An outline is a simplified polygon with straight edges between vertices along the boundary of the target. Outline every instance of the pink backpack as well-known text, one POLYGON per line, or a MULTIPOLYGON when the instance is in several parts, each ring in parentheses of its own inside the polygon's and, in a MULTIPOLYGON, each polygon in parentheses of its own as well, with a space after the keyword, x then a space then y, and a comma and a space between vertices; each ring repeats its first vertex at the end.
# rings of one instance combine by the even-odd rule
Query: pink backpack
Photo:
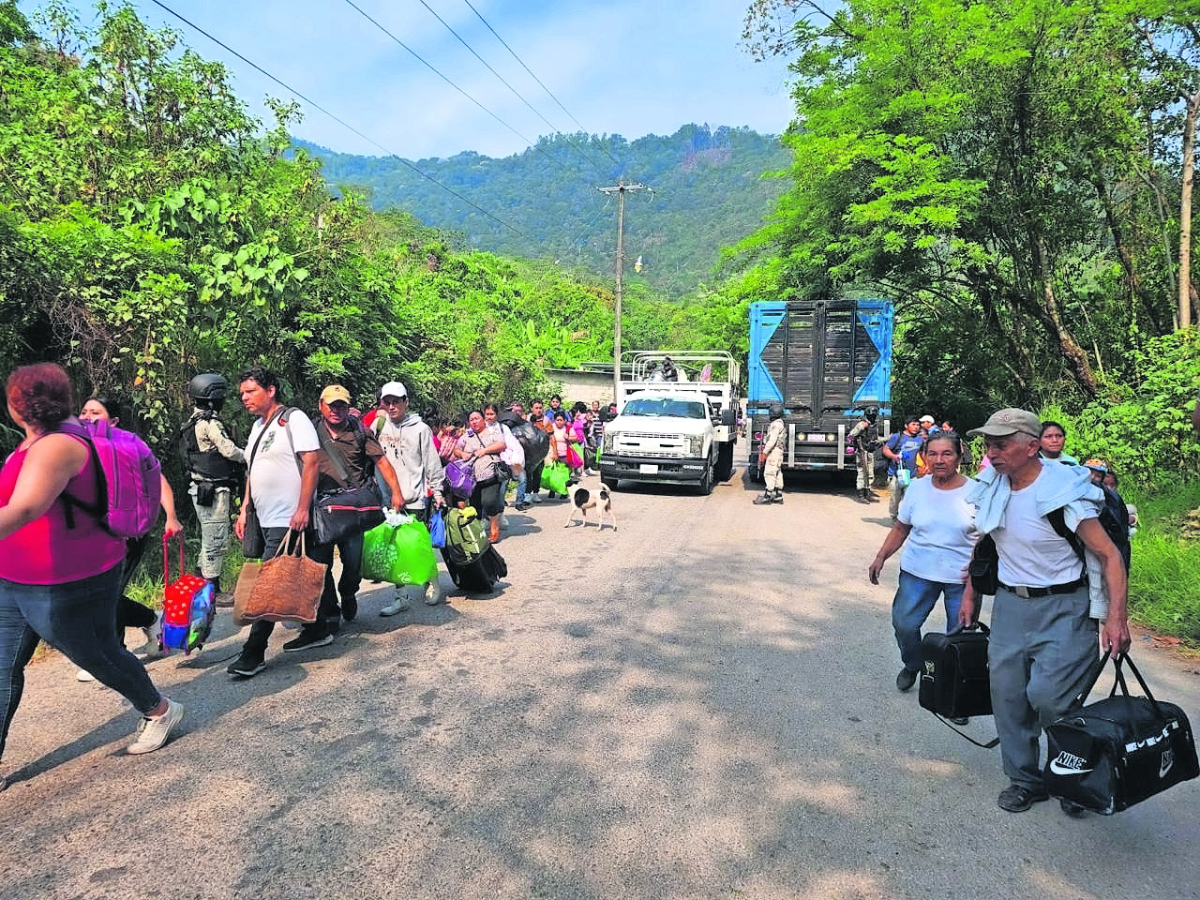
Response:
POLYGON ((62 496, 67 505, 68 526, 72 525, 70 512, 72 504, 98 518, 102 526, 115 537, 128 538, 140 537, 148 532, 157 520, 161 497, 161 465, 148 446, 136 434, 114 427, 105 421, 93 421, 80 426, 64 423, 59 427, 60 431, 79 436, 87 442, 95 465, 98 503, 94 506, 85 504, 65 492, 62 496))

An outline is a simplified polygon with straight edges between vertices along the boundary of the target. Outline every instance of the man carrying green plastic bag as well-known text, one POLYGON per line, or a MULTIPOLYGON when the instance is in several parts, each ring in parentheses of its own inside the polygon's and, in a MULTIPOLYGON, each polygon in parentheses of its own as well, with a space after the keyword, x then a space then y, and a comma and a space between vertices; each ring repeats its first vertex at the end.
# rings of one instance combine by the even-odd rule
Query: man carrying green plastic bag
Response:
POLYGON ((412 516, 389 513, 387 521, 364 534, 363 575, 367 579, 392 583, 398 585, 423 585, 437 578, 437 564, 428 529, 420 520, 412 516))

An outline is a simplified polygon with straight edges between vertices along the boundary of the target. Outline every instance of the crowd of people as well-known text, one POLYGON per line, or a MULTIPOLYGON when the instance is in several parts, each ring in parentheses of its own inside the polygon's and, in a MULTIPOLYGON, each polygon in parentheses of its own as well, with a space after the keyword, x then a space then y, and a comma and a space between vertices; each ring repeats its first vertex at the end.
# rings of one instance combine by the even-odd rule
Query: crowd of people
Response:
MULTIPOLYGON (((1064 712, 1083 686, 1098 651, 1117 657, 1131 646, 1127 613, 1128 534, 1137 517, 1118 497, 1116 475, 1102 459, 1090 459, 1083 465, 1063 451, 1066 428, 1021 409, 1004 409, 967 435, 982 438, 987 449, 973 478, 965 445, 948 421, 938 427, 931 416, 907 418, 903 429, 881 445, 887 459, 892 525, 867 572, 875 585, 887 560, 900 551, 900 569, 891 620, 902 663, 895 686, 904 692, 916 685, 922 666, 921 629, 940 598, 944 606, 947 632, 978 623, 982 595, 973 578, 991 565, 996 579, 991 614, 988 661, 992 705, 1008 787, 998 796, 999 807, 1018 813, 1049 797, 1042 780, 1039 753, 1040 730, 1064 712)), ((854 436, 868 435, 860 444, 860 499, 870 487, 872 441, 877 410, 868 410, 854 436)), ((1083 814, 1083 808, 1063 799, 1062 810, 1071 817, 1083 814)))
MULTIPOLYGON (((360 532, 325 543, 317 542, 313 525, 314 501, 337 492, 376 482, 387 509, 428 520, 433 511, 450 503, 478 510, 493 543, 501 541, 510 485, 515 489, 514 509, 523 510, 543 501, 541 479, 546 466, 561 463, 569 468, 568 483, 595 473, 605 424, 615 413, 615 404, 602 410, 598 401, 565 409, 560 395, 528 404, 484 405, 459 422, 438 419, 432 426, 410 408, 409 392, 399 380, 385 383, 365 416, 354 407, 348 389, 333 383, 322 391, 315 416, 286 404, 278 378, 263 367, 250 367, 238 379, 237 396, 254 421, 244 446, 221 414, 230 388, 221 374, 198 374, 187 387, 194 408, 177 433, 178 450, 202 538, 196 574, 212 585, 217 607, 233 606, 233 595, 221 581, 231 536, 241 541, 246 558, 271 558, 291 533, 305 534, 305 554, 327 568, 316 620, 282 645, 286 653, 331 645, 344 622, 357 618, 364 535, 360 532), (473 487, 467 496, 456 496, 445 475, 454 462, 470 467, 473 487), (342 564, 335 580, 334 553, 342 564)), ((103 522, 103 478, 84 423, 99 420, 118 427, 122 411, 110 396, 93 396, 77 408, 69 379, 62 367, 47 363, 17 368, 6 382, 7 410, 24 437, 0 470, 0 754, 23 692, 24 670, 40 640, 58 649, 78 667, 80 680, 96 680, 124 696, 142 715, 128 753, 148 753, 162 747, 183 718, 183 706, 159 694, 144 661, 161 653, 162 614, 129 598, 125 592, 145 550, 149 535, 126 540, 112 535, 103 522), (124 628, 141 628, 146 640, 140 657, 125 648, 124 628)), ((273 622, 254 622, 229 674, 244 680, 263 672, 273 622)), ((183 531, 166 477, 161 479, 164 540, 183 531)), ((390 617, 411 607, 406 584, 378 612, 390 617)), ((428 605, 445 599, 436 576, 420 587, 428 605)))
MULTIPOLYGON (((901 665, 895 686, 903 692, 915 686, 921 667, 921 629, 940 599, 948 630, 977 624, 982 594, 972 580, 984 546, 993 547, 995 576, 989 659, 992 699, 1004 770, 1011 782, 998 798, 1000 808, 1018 813, 1047 798, 1038 763, 1040 729, 1067 709, 1100 652, 1116 656, 1130 647, 1127 613, 1128 530, 1137 515, 1118 498, 1116 473, 1099 458, 1083 463, 1063 453, 1066 429, 1022 409, 1001 409, 967 437, 981 437, 987 450, 974 477, 964 444, 949 422, 913 416, 888 440, 880 441, 877 409, 870 407, 850 434, 858 468, 859 501, 872 502, 875 450, 887 459, 892 525, 867 572, 876 585, 887 560, 900 553, 900 571, 891 614, 901 665)), ((598 403, 566 409, 557 394, 548 403, 486 404, 459 423, 438 420, 431 426, 410 408, 409 392, 399 380, 385 383, 365 416, 355 409, 348 389, 333 383, 322 391, 315 416, 286 404, 277 377, 266 369, 251 366, 238 379, 238 397, 255 421, 243 447, 221 416, 229 386, 219 374, 199 374, 187 387, 195 408, 178 433, 178 447, 201 532, 199 575, 211 582, 220 606, 232 602, 220 581, 232 529, 248 558, 269 558, 294 531, 307 535, 306 552, 326 569, 316 620, 283 645, 285 653, 327 646, 359 612, 363 533, 320 543, 312 527, 315 499, 376 482, 387 508, 425 519, 448 502, 477 510, 493 543, 501 540, 511 484, 516 510, 539 502, 546 466, 565 466, 572 481, 593 473, 608 417, 598 403), (455 487, 447 473, 456 466, 470 470, 469 489, 455 487), (334 552, 342 561, 335 581, 334 552)), ((125 648, 124 627, 142 628, 150 651, 162 626, 161 616, 127 598, 126 589, 147 539, 114 537, 103 522, 103 481, 84 421, 120 422, 120 409, 107 397, 93 397, 77 408, 66 372, 52 363, 14 370, 6 385, 8 412, 24 436, 0 471, 0 753, 22 696, 25 667, 40 639, 60 650, 84 673, 123 695, 142 716, 128 753, 149 753, 163 746, 184 716, 183 706, 158 692, 142 660, 125 648)), ((273 622, 255 621, 229 674, 245 680, 263 671, 273 622)), ((780 502, 781 417, 773 412, 764 453, 765 502, 780 502)), ((161 481, 167 536, 182 531, 170 485, 161 481)), ((410 607, 406 584, 378 612, 389 617, 410 607)), ((420 588, 430 606, 444 601, 436 575, 420 588)), ((1080 809, 1063 801, 1064 812, 1078 816, 1080 809)))

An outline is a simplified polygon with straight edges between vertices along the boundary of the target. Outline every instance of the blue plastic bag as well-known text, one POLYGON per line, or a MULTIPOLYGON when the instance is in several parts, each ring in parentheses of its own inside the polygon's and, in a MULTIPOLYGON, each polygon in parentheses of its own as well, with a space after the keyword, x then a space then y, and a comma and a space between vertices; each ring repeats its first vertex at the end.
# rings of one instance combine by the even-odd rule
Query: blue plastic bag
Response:
POLYGON ((443 511, 440 509, 433 509, 430 515, 428 526, 432 547, 439 549, 445 547, 446 535, 446 525, 443 511))

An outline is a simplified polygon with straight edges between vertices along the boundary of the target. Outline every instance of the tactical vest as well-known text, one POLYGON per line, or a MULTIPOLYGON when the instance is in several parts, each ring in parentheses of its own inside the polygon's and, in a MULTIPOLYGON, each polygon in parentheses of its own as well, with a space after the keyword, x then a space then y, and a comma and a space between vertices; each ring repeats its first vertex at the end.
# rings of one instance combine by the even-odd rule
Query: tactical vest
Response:
POLYGON ((219 485, 234 485, 239 484, 245 468, 243 464, 227 459, 215 448, 205 451, 200 451, 196 431, 196 423, 202 419, 216 422, 224 427, 222 420, 213 412, 195 412, 181 428, 178 435, 178 450, 181 461, 186 471, 204 481, 209 481, 219 485))

